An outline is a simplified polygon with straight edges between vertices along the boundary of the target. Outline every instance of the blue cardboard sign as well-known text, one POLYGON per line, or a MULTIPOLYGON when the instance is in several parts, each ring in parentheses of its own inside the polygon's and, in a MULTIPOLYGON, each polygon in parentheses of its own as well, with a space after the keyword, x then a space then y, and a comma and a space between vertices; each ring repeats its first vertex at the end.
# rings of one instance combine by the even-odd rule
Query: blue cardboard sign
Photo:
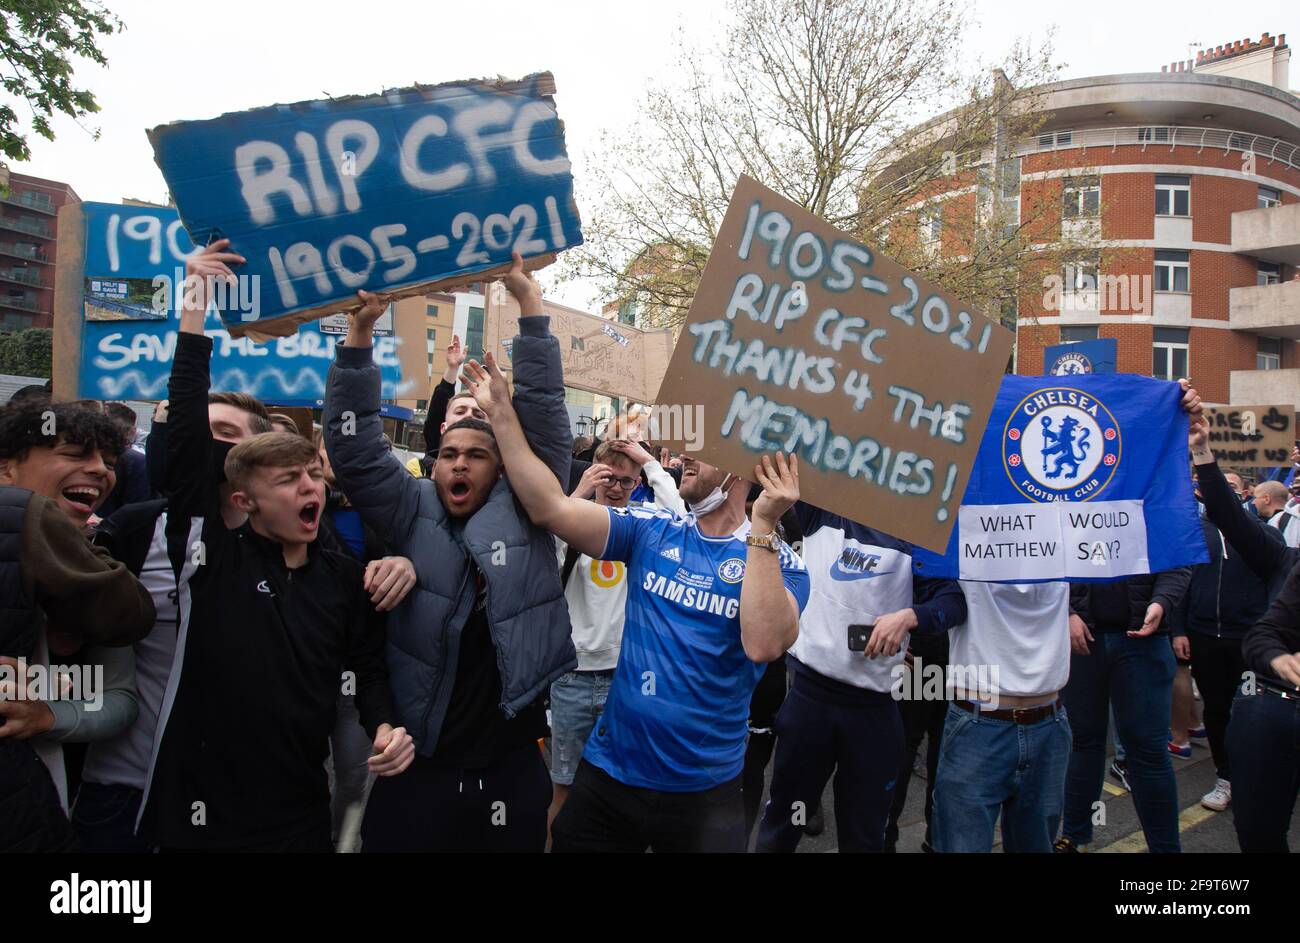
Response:
POLYGON ((225 237, 248 262, 238 270, 257 306, 241 297, 222 305, 222 318, 233 333, 280 334, 303 321, 355 307, 358 289, 399 297, 508 267, 512 251, 549 262, 555 253, 583 242, 562 125, 552 98, 555 83, 548 72, 513 82, 469 81, 388 91, 382 94, 266 107, 203 121, 186 121, 156 127, 148 134, 185 226, 197 245, 225 237))
POLYGON ((1108 338, 1047 346, 1044 351, 1044 376, 1063 376, 1093 373, 1116 373, 1117 339, 1108 338))
MULTIPOLYGON (((174 209, 83 202, 85 245, 86 318, 82 324, 77 390, 79 398, 154 400, 165 398, 179 324, 179 302, 184 297, 185 259, 194 249, 174 209), (124 312, 116 319, 107 319, 101 311, 114 285, 151 285, 153 292, 146 306, 157 318, 142 320, 124 312)), ((248 338, 233 338, 210 309, 205 333, 214 339, 211 388, 215 391, 240 391, 280 405, 316 405, 324 396, 326 374, 333 360, 336 338, 320 333, 312 323, 292 334, 261 345, 248 338)), ((375 354, 383 375, 383 397, 397 398, 400 386, 398 337, 376 338, 375 354)))

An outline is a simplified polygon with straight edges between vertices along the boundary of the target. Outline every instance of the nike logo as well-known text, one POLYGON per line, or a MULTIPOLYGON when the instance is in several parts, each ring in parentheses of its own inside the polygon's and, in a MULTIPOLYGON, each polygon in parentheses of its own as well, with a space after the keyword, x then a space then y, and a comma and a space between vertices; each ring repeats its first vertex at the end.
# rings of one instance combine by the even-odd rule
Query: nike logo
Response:
POLYGON ((839 559, 830 568, 829 574, 832 579, 839 581, 851 581, 863 579, 868 579, 890 574, 895 571, 882 571, 851 569, 845 569, 839 559))

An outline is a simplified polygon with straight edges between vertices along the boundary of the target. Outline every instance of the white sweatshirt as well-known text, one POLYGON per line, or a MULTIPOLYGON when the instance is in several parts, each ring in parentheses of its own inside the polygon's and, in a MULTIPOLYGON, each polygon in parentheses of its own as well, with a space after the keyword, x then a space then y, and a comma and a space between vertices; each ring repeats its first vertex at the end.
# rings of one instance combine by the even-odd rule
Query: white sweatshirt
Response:
MULTIPOLYGON (((565 589, 572 627, 572 637, 577 653, 579 671, 609 670, 616 666, 621 645, 627 596, 626 567, 622 561, 602 561, 581 553, 565 589)), ((679 496, 675 482, 657 461, 651 460, 642 468, 655 495, 655 504, 668 509, 681 516, 687 513, 686 505, 679 496)), ((567 544, 557 540, 558 557, 561 568, 567 552, 567 544)))
POLYGON ((1002 695, 1028 697, 1048 694, 1061 690, 1068 680, 1070 661, 1069 624, 1069 584, 1064 582, 1021 584, 960 581, 968 609, 967 621, 949 630, 949 687, 967 688, 964 698, 1002 695), (966 684, 952 684, 965 679, 966 684))

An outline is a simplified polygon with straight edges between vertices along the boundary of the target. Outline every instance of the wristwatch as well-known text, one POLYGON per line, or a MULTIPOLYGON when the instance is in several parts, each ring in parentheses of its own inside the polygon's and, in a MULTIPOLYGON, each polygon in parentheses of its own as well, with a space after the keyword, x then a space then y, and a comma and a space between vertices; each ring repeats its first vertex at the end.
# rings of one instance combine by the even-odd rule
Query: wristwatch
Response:
POLYGON ((778 551, 779 537, 775 531, 769 533, 763 536, 757 536, 751 531, 746 538, 747 545, 751 546, 762 547, 775 553, 778 551))

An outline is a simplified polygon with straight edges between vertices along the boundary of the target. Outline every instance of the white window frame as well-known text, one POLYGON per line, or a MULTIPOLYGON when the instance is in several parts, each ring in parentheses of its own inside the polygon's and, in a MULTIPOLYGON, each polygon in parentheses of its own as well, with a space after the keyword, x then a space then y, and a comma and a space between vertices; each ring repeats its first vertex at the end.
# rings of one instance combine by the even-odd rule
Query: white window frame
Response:
POLYGON ((1063 202, 1063 219, 1096 219, 1100 213, 1101 180, 1098 175, 1073 178, 1067 178, 1064 185, 1063 202))
POLYGON ((1259 185, 1257 193, 1257 208, 1272 208, 1281 205, 1281 191, 1275 188, 1259 185))
POLYGON ((1257 261, 1257 286, 1265 286, 1281 284, 1281 264, 1269 263, 1257 261), (1272 266, 1271 270, 1266 270, 1265 266, 1272 266))
POLYGON ((1256 370, 1274 370, 1281 369, 1281 362, 1282 342, 1280 338, 1261 336, 1257 339, 1256 370), (1276 351, 1268 351, 1261 349, 1266 342, 1272 342, 1276 344, 1276 351))
POLYGON ((1184 184, 1161 183, 1158 174, 1156 185, 1156 216, 1164 216, 1178 218, 1190 218, 1191 214, 1190 197, 1190 177, 1185 177, 1188 182, 1184 184), (1187 213, 1176 213, 1176 196, 1178 192, 1186 193, 1187 205, 1187 213), (1162 212, 1161 207, 1162 192, 1168 194, 1167 212, 1162 212))
POLYGON ((927 249, 936 250, 942 242, 942 203, 923 206, 918 218, 918 238, 921 245, 927 249))
POLYGON ((1189 341, 1178 342, 1170 341, 1153 340, 1153 377, 1163 379, 1175 380, 1187 374, 1187 368, 1180 372, 1175 369, 1175 354, 1180 350, 1183 354, 1184 367, 1190 364, 1190 346, 1189 341), (1155 372, 1155 365, 1154 356, 1157 351, 1164 351, 1164 372, 1155 372))
MULTIPOLYGON (((1187 260, 1162 260, 1157 257, 1154 266, 1154 291, 1165 293, 1190 293, 1190 253, 1185 253, 1189 256, 1187 260), (1160 271, 1162 267, 1169 269, 1168 288, 1160 288, 1160 271), (1178 275, 1180 271, 1184 274, 1185 286, 1181 288, 1177 287, 1178 281, 1178 275)), ((1157 253, 1161 251, 1183 251, 1181 250, 1157 250, 1157 253)))

